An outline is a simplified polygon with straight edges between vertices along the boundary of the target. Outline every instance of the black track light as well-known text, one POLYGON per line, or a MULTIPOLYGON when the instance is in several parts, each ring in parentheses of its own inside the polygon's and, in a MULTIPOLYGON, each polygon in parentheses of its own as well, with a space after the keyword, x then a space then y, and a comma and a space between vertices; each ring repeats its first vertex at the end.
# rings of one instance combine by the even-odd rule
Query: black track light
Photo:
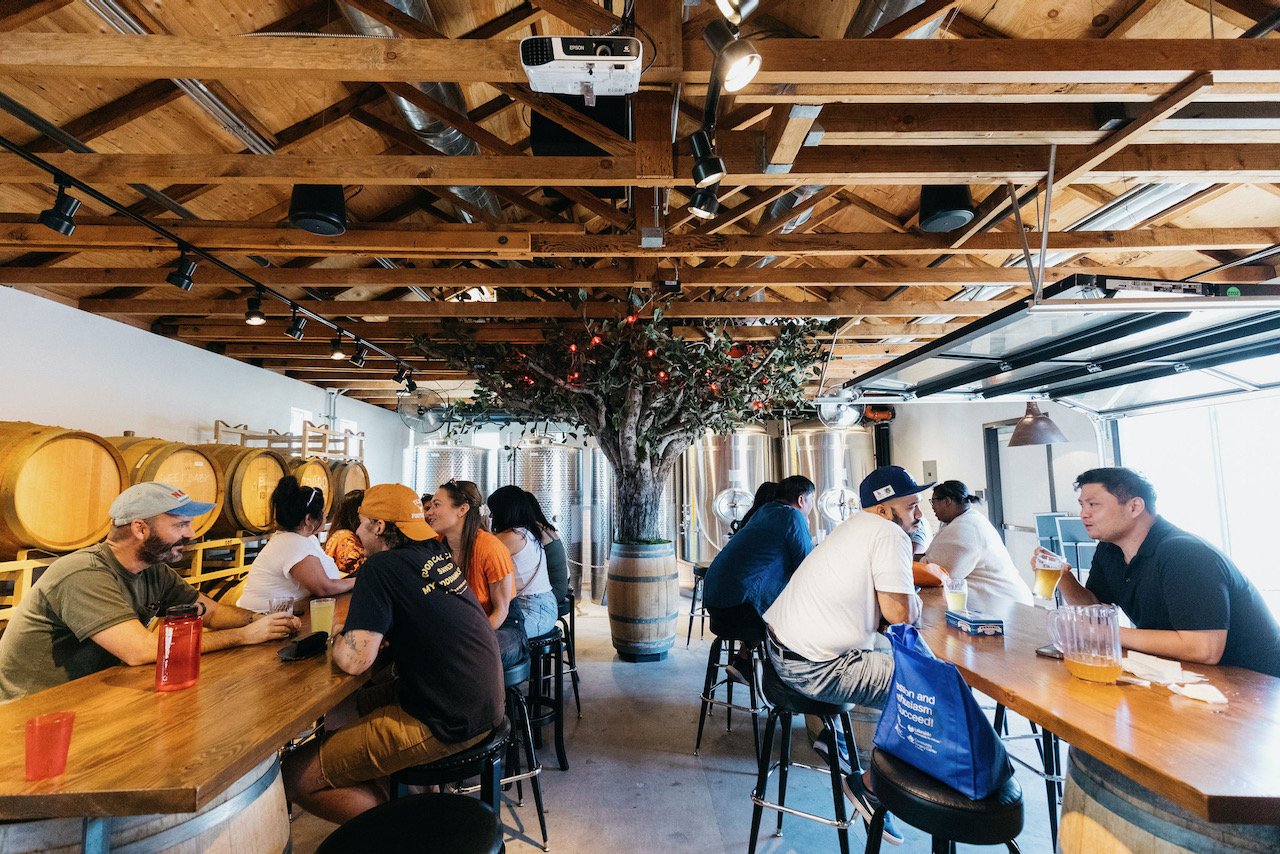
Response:
POLYGON ((401 363, 397 363, 397 368, 394 377, 394 381, 397 383, 404 383, 409 378, 411 371, 409 367, 401 363))
POLYGON ((691 135, 690 142, 695 159, 692 171, 692 176, 696 187, 700 189, 719 183, 726 176, 726 169, 723 160, 715 154, 708 132, 704 129, 700 129, 691 135))
POLYGON ((732 23, 736 25, 740 24, 755 11, 759 4, 758 0, 716 0, 716 6, 724 17, 732 23))
POLYGON ((734 92, 741 90, 755 77, 762 64, 762 57, 750 41, 739 39, 737 27, 725 20, 715 19, 708 24, 704 30, 704 40, 716 56, 716 67, 725 91, 734 92))
POLYGON ((65 236, 71 236, 76 228, 73 218, 82 202, 67 193, 68 184, 58 181, 58 192, 53 206, 39 214, 38 221, 43 225, 65 236))
POLYGON ((343 348, 341 333, 331 340, 331 351, 330 358, 335 361, 343 360, 348 357, 343 348))
POLYGON ((718 190, 718 183, 707 187, 699 189, 693 194, 689 204, 689 213, 700 219, 708 220, 714 218, 719 211, 718 190))
POLYGON ((299 341, 303 339, 307 321, 306 317, 297 313, 296 307, 294 307, 292 319, 285 332, 287 336, 299 341))
POLYGON ((186 292, 190 291, 193 286, 193 277, 198 265, 188 254, 184 247, 181 256, 174 269, 166 275, 166 282, 186 292))
POLYGON ((408 393, 412 394, 416 391, 418 387, 415 381, 411 377, 406 379, 405 384, 405 389, 408 393))
POLYGON ((364 367, 366 361, 368 349, 366 345, 362 342, 358 342, 354 354, 350 360, 353 365, 359 368, 364 367))
POLYGON ((266 324, 266 318, 261 308, 262 299, 260 293, 256 293, 247 299, 247 309, 245 313, 245 323, 252 326, 258 326, 266 324))

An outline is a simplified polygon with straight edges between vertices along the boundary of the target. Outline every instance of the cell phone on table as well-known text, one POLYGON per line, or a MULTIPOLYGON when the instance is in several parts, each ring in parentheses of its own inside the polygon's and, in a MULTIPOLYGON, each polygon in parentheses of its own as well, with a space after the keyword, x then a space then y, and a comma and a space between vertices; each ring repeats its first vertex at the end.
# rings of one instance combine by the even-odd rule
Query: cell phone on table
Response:
POLYGON ((1052 642, 1036 649, 1035 653, 1039 656, 1061 660, 1064 658, 1063 654, 1052 642))

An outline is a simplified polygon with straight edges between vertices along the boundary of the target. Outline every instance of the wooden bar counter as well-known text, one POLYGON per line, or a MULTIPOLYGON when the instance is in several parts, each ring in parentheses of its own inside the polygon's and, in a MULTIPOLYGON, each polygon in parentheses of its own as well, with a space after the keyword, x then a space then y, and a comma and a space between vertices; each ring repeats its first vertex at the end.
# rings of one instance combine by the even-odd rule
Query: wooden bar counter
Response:
POLYGON ((1070 675, 1061 661, 1036 656, 1034 650, 1048 642, 1045 610, 1001 600, 985 601, 971 595, 970 607, 1004 619, 1004 637, 973 637, 946 626, 941 591, 925 590, 921 633, 937 656, 955 664, 970 685, 1129 778, 1206 821, 1251 824, 1280 824, 1280 679, 1240 668, 1188 665, 1229 698, 1227 705, 1214 705, 1178 696, 1163 686, 1105 685, 1086 682, 1070 675))
MULTIPOLYGON (((199 682, 189 689, 166 694, 154 691, 154 666, 115 667, 0 706, 0 731, 9 747, 0 754, 0 819, 115 816, 192 812, 203 808, 362 685, 369 675, 349 676, 333 666, 329 652, 299 662, 283 662, 276 656, 284 641, 215 652, 202 656, 199 682), (24 779, 24 722, 35 715, 64 709, 77 713, 65 774, 31 783, 24 779)), ((336 621, 344 617, 349 595, 338 598, 336 621)), ((309 616, 303 616, 303 635, 309 632, 309 616)))

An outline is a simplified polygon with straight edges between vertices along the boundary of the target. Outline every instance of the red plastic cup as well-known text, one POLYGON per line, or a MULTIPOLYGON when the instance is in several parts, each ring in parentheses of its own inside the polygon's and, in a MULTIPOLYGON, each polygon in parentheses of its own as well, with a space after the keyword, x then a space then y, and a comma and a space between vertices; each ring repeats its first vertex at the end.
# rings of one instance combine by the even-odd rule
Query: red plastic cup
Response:
POLYGON ((75 714, 71 711, 49 713, 26 720, 26 780, 37 780, 59 775, 65 771, 75 714))

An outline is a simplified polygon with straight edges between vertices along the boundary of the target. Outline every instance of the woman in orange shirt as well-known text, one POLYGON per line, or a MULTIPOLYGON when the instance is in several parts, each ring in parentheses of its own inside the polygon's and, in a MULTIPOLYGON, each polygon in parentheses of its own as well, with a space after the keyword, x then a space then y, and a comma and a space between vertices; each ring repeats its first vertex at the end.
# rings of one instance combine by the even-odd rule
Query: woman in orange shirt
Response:
POLYGON ((515 600, 515 566, 509 551, 501 541, 486 529, 481 512, 483 499, 475 482, 451 480, 436 489, 426 510, 427 521, 441 536, 451 550, 455 564, 465 569, 468 583, 486 613, 497 635, 504 668, 512 666, 527 657, 528 646, 521 611, 515 600))
POLYGON ((362 545, 355 532, 359 525, 358 509, 363 499, 364 490, 351 490, 331 510, 329 532, 324 545, 324 552, 333 558, 339 570, 348 575, 355 573, 365 560, 365 553, 362 545))

